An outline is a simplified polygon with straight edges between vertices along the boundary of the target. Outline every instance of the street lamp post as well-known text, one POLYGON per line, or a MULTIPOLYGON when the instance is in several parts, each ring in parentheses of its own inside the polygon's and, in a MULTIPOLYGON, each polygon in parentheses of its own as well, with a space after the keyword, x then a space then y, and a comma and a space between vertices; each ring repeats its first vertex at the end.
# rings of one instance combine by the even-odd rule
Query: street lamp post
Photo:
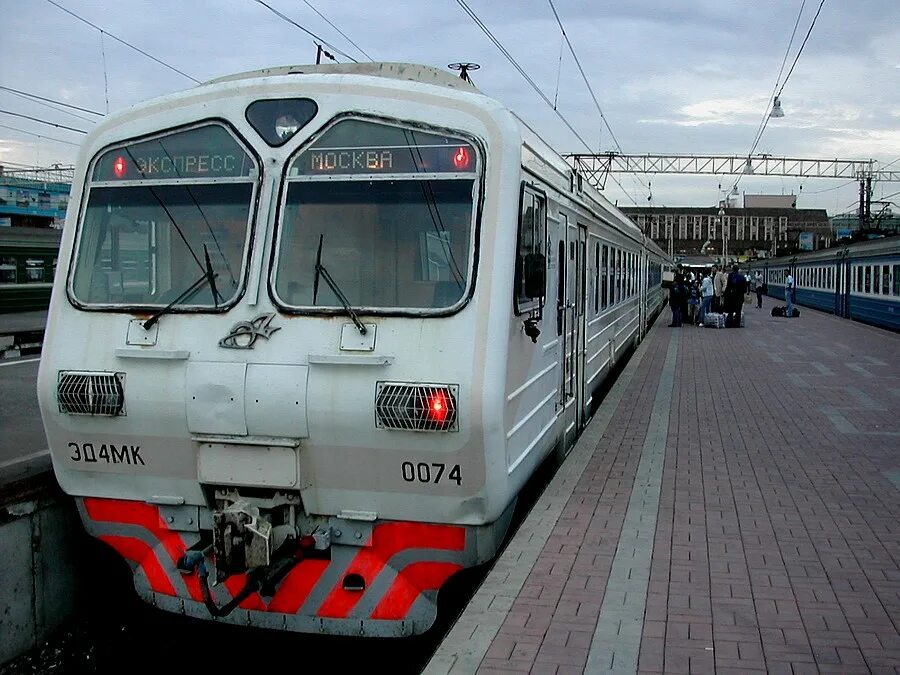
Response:
POLYGON ((723 265, 727 265, 727 229, 726 222, 724 217, 725 213, 724 209, 720 208, 718 212, 717 222, 721 224, 722 234, 722 261, 723 265))

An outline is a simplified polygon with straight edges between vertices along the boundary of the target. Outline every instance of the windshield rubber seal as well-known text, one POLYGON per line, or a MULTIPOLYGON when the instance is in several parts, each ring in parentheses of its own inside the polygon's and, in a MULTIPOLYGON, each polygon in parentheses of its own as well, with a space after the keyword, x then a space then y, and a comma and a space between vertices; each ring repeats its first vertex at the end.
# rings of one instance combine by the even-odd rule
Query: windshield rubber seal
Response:
POLYGON ((345 111, 331 118, 306 139, 285 161, 279 186, 278 205, 274 226, 267 286, 270 300, 280 313, 298 316, 348 316, 346 310, 340 306, 326 307, 296 306, 287 305, 275 294, 275 280, 281 242, 282 220, 286 203, 286 194, 289 183, 302 181, 288 181, 288 174, 291 165, 300 154, 337 123, 349 119, 356 119, 433 133, 441 133, 457 137, 470 143, 476 148, 480 158, 479 170, 474 183, 476 187, 473 203, 473 213, 471 279, 462 298, 453 305, 443 308, 382 308, 362 306, 352 306, 359 317, 370 316, 434 318, 451 316, 460 312, 470 303, 475 291, 479 261, 481 228, 484 199, 487 156, 484 143, 478 138, 468 133, 419 121, 401 119, 374 115, 356 111, 345 111))
POLYGON ((103 147, 95 153, 87 165, 84 176, 80 179, 83 188, 69 260, 66 279, 66 297, 71 305, 80 311, 125 314, 153 315, 165 306, 160 304, 116 304, 84 303, 75 296, 73 289, 75 269, 83 231, 87 205, 90 195, 93 170, 102 155, 115 148, 168 135, 172 133, 215 124, 222 126, 238 140, 243 150, 248 152, 257 163, 257 177, 253 182, 253 195, 248 214, 248 227, 249 233, 242 257, 243 272, 238 291, 230 302, 215 306, 172 307, 166 314, 221 314, 227 312, 239 303, 247 291, 250 271, 249 256, 254 247, 257 234, 257 219, 264 180, 264 165, 261 157, 252 144, 225 118, 210 117, 156 130, 150 133, 118 140, 103 147))

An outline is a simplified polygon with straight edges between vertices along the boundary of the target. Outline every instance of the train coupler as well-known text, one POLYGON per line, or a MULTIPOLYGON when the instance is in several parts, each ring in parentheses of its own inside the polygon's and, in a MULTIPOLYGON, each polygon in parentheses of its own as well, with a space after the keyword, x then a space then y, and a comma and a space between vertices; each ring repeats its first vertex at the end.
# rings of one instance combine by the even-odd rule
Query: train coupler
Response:
POLYGON ((245 572, 251 569, 268 566, 272 559, 273 549, 272 524, 261 515, 259 508, 243 500, 237 500, 222 510, 213 513, 213 547, 216 564, 216 578, 219 583, 232 574, 245 572))

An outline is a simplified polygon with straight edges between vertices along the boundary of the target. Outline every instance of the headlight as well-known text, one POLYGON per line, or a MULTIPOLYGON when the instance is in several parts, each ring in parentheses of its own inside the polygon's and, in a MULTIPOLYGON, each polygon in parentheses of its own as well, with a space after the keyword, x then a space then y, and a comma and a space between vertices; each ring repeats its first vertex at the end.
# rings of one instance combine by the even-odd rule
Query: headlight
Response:
POLYGON ((380 381, 376 386, 375 410, 376 414, 376 426, 380 428, 418 431, 458 431, 457 406, 458 385, 388 383, 380 381))
POLYGON ((117 416, 125 414, 124 405, 124 373, 105 373, 70 371, 59 371, 57 394, 60 412, 68 414, 117 416))

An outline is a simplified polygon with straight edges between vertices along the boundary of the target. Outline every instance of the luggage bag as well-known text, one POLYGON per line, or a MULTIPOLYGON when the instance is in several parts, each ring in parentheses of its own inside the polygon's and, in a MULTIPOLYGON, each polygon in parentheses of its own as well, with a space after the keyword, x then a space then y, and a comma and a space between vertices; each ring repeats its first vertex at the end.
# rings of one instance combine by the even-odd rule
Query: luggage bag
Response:
POLYGON ((725 314, 713 312, 707 312, 704 317, 703 325, 706 327, 719 328, 725 328, 725 314))

